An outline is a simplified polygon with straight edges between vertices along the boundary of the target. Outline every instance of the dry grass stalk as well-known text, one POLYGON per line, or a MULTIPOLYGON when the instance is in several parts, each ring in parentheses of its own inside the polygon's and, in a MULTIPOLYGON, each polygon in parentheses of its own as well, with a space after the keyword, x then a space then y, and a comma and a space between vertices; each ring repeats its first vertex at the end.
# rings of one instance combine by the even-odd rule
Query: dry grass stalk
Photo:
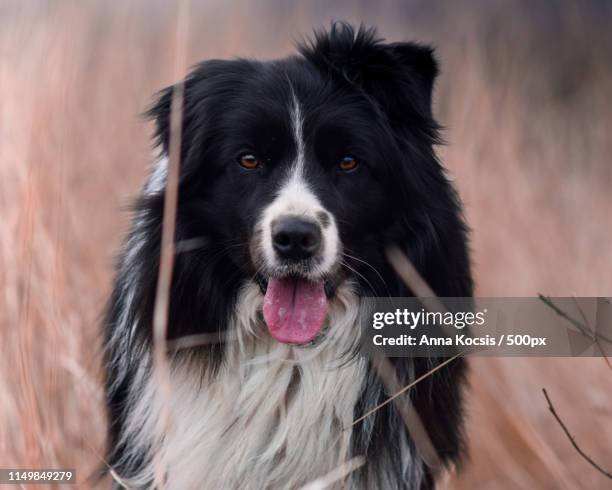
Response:
POLYGON ((328 473, 322 477, 307 484, 299 490, 324 490, 332 485, 345 479, 349 474, 363 466, 365 463, 365 458, 362 456, 357 456, 347 461, 328 473))
MULTIPOLYGON (((176 217, 177 213, 182 139, 182 130, 184 95, 184 83, 180 80, 173 88, 170 112, 168 164, 164 203, 159 271, 153 319, 154 359, 154 373, 157 378, 161 396, 164 400, 159 421, 158 434, 165 434, 172 430, 168 403, 172 397, 169 362, 167 356, 167 339, 169 307, 175 252, 176 217)), ((176 67, 177 74, 181 77, 186 65, 188 2, 180 2, 177 25, 177 44, 176 67)), ((157 488, 164 488, 165 470, 156 451, 155 458, 155 480, 157 488)))
MULTIPOLYGON (((413 386, 434 373, 464 353, 460 353, 445 361, 405 387, 400 389, 393 366, 386 358, 379 356, 372 361, 380 378, 388 389, 395 394, 367 414, 361 417, 358 421, 364 418, 388 403, 394 401, 407 429, 426 463, 433 468, 440 468, 440 457, 419 415, 409 398, 402 399, 398 398, 413 386)), ((387 257, 392 266, 407 286, 423 304, 430 311, 446 312, 445 307, 405 254, 396 245, 390 245, 386 251, 387 257)))
POLYGON ((436 294, 422 277, 409 259, 396 245, 392 245, 387 248, 386 253, 388 259, 394 269, 404 282, 417 298, 422 302, 424 307, 430 311, 447 312, 446 308, 438 298, 436 294))
MULTIPOLYGON (((180 157, 182 109, 183 101, 183 83, 178 83, 174 86, 171 106, 170 123, 170 138, 168 172, 165 195, 159 270, 153 320, 154 358, 154 371, 157 378, 161 396, 166 400, 171 400, 170 369, 167 356, 167 340, 168 316, 173 268, 174 264, 174 242, 178 196, 178 188, 180 157)), ((160 419, 159 433, 167 433, 171 428, 168 404, 164 402, 160 419)), ((157 460, 156 469, 156 483, 159 488, 163 488, 164 470, 157 460)))
MULTIPOLYGON (((95 455, 95 456, 107 469, 110 476, 121 488, 131 490, 127 483, 120 476, 117 472, 103 456, 86 440, 86 444, 90 452, 95 455)), ((92 479, 96 477, 92 477, 92 479)))
MULTIPOLYGON (((371 361, 378 375, 390 392, 396 392, 391 397, 374 409, 371 413, 390 402, 393 401, 410 435, 421 455, 425 463, 431 468, 437 469, 441 467, 440 457, 418 413, 409 397, 405 397, 399 398, 401 394, 406 392, 417 383, 414 382, 405 387, 400 389, 400 385, 397 379, 395 369, 391 363, 384 356, 377 356, 371 361)), ((434 373, 435 368, 418 379, 421 381, 434 373)))
POLYGON ((194 334, 180 337, 167 341, 167 347, 169 351, 179 351, 177 350, 192 348, 205 345, 217 344, 236 341, 238 337, 230 332, 218 332, 216 333, 212 333, 194 334))
POLYGON ((354 421, 353 420, 352 426, 360 422, 374 413, 384 406, 397 398, 422 381, 459 357, 464 354, 461 352, 446 360, 407 385, 398 390, 390 397, 383 402, 367 412, 354 421))

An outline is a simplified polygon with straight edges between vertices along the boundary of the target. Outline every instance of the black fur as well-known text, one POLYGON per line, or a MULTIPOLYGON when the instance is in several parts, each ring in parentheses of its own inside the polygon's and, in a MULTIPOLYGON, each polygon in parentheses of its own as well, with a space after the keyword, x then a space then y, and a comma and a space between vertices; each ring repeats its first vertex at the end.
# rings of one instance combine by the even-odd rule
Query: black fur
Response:
MULTIPOLYGON (((354 29, 345 23, 334 23, 329 31, 316 33, 312 40, 299 46, 299 56, 267 62, 240 59, 207 61, 197 66, 186 79, 176 242, 198 238, 200 247, 177 254, 172 288, 169 325, 171 338, 201 332, 215 333, 225 331, 241 283, 254 279, 256 268, 248 249, 258 214, 270 201, 295 150, 287 110, 293 91, 303 105, 305 135, 314 150, 308 154, 307 176, 328 211, 334 215, 347 251, 371 265, 347 258, 364 296, 411 296, 383 254, 386 244, 399 244, 438 296, 472 296, 472 284, 466 233, 458 198, 432 148, 438 141, 438 128, 431 111, 432 88, 438 69, 431 48, 412 43, 385 44, 372 29, 354 29), (339 175, 332 164, 346 152, 358 155, 363 164, 351 175, 339 175), (255 175, 234 164, 237 156, 245 150, 256 151, 264 165, 255 175)), ((136 206, 132 237, 121 259, 106 318, 107 394, 110 420, 109 463, 125 476, 149 458, 127 462, 122 458, 125 448, 118 444, 128 406, 127 393, 144 350, 149 348, 164 201, 163 191, 142 196, 136 206), (128 327, 139 320, 134 335, 128 327), (140 248, 127 258, 136 243, 140 248)), ((411 393, 412 400, 444 462, 458 462, 463 452, 461 391, 465 375, 465 362, 459 359, 422 382, 411 393)), ((381 457, 394 462, 398 487, 410 485, 399 472, 397 435, 405 429, 392 403, 356 428, 353 453, 366 455, 368 471, 375 471, 381 457)), ((169 141, 169 116, 172 87, 163 91, 148 114, 155 122, 158 144, 167 152, 169 141)), ((388 396, 372 372, 355 413, 356 417, 388 396)), ((223 359, 222 344, 201 348, 202 362, 217 364, 223 359)), ((408 380, 408 359, 394 359, 400 383, 408 380)), ((436 359, 416 359, 416 377, 440 362, 436 359)), ((425 488, 434 488, 435 472, 426 468, 425 488)), ((341 269, 337 281, 353 274, 349 270, 341 269)))

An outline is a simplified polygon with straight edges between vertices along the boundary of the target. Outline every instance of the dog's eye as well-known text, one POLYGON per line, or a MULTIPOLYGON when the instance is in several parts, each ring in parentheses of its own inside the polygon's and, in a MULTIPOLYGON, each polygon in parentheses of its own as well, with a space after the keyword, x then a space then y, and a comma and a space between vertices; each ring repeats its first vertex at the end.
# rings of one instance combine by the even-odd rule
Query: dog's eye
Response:
POLYGON ((259 168, 260 164, 259 160, 252 154, 244 154, 239 157, 238 162, 242 167, 249 170, 259 168))
POLYGON ((355 169, 358 165, 358 163, 356 159, 352 156, 346 156, 342 158, 338 164, 339 169, 343 171, 351 171, 355 169))

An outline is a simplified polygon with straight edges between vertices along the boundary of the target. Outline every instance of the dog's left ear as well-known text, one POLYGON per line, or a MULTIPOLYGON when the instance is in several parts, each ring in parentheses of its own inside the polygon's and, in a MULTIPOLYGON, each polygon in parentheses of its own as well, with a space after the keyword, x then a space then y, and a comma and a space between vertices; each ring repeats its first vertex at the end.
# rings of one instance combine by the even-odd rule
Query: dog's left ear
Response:
POLYGON ((386 114, 394 126, 401 125, 406 121, 416 118, 419 123, 434 127, 431 105, 433 84, 438 71, 432 48, 412 42, 396 43, 386 43, 378 37, 375 29, 361 26, 356 30, 349 24, 335 21, 328 32, 315 32, 313 39, 299 47, 300 53, 327 75, 357 88, 373 99, 386 114))
MULTIPOLYGON (((431 116, 432 95, 434 82, 439 72, 438 65, 434 57, 434 49, 430 47, 410 42, 396 43, 388 45, 386 49, 390 49, 398 64, 396 68, 405 70, 404 75, 408 79, 403 82, 410 84, 420 100, 423 110, 431 116)), ((389 80, 389 84, 393 84, 394 80, 389 80)), ((402 77, 398 75, 397 83, 402 77)))

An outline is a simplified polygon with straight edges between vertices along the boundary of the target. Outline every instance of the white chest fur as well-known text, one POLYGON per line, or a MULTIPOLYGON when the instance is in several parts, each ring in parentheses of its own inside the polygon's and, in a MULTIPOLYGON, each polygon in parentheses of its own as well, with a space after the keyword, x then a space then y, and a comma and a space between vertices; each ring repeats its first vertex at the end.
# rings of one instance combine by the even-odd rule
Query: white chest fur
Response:
MULTIPOLYGON (((358 341, 356 298, 347 289, 339 292, 330 309, 330 328, 324 341, 314 347, 302 348, 281 344, 270 338, 260 322, 261 295, 255 286, 248 286, 242 291, 231 328, 236 339, 225 344, 224 363, 213 376, 208 372, 201 358, 183 359, 172 366, 172 396, 169 401, 171 424, 170 430, 158 440, 159 462, 166 469, 168 489, 235 489, 296 488, 327 473, 350 457, 351 422, 354 418, 354 408, 362 389, 366 366, 361 358, 349 360, 342 356, 358 341)), ((142 449, 152 442, 143 435, 155 433, 163 404, 154 381, 149 375, 139 393, 133 393, 135 408, 129 416, 126 437, 132 437, 131 445, 142 449)), ((150 466, 133 483, 142 484, 151 478, 154 469, 150 466)))

